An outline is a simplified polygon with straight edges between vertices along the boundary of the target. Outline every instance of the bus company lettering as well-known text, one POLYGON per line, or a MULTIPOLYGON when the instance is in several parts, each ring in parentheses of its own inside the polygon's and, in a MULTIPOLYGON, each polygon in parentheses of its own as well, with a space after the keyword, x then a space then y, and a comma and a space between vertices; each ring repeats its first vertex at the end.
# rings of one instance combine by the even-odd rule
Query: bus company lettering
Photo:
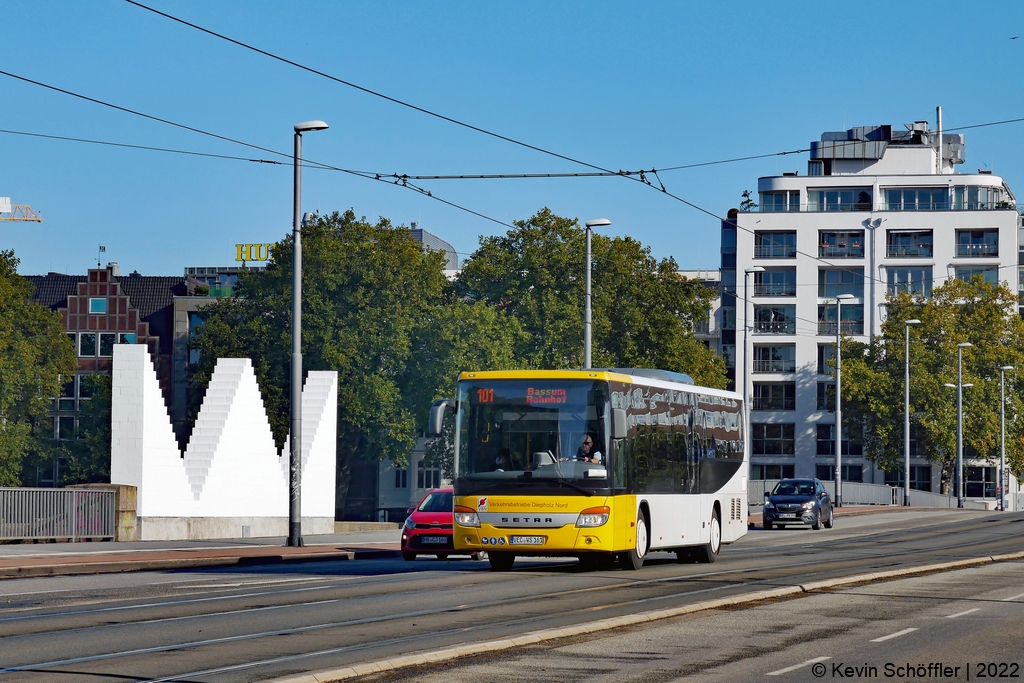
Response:
POLYGON ((565 503, 545 500, 518 500, 504 501, 495 499, 492 497, 489 503, 490 510, 495 511, 524 511, 529 510, 562 509, 567 510, 569 507, 569 503, 565 503))
POLYGON ((526 401, 528 405, 553 404, 563 404, 567 402, 567 393, 565 389, 540 389, 529 387, 527 391, 526 401))

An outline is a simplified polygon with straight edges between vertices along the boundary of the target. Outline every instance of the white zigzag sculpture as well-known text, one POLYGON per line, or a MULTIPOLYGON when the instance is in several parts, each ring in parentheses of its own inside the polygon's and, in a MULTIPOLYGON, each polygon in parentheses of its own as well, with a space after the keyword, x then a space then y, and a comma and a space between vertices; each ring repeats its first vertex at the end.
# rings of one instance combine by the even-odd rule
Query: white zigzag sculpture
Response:
MULTIPOLYGON (((249 359, 219 359, 184 454, 179 451, 150 357, 144 345, 115 345, 113 367, 111 483, 137 486, 137 513, 141 538, 208 538, 243 535, 243 526, 254 536, 287 534, 288 501, 288 446, 278 455, 252 365, 249 359)), ((304 533, 333 532, 335 499, 337 372, 309 372, 303 392, 302 417, 302 512, 304 533)))

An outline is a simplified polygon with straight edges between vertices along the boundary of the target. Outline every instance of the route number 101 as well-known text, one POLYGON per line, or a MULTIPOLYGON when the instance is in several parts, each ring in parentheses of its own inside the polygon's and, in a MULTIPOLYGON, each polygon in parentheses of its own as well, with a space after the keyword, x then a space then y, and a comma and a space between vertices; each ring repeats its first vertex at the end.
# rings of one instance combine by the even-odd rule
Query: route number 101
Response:
POLYGON ((494 402, 495 398, 494 388, 477 388, 478 399, 478 403, 490 403, 494 402))

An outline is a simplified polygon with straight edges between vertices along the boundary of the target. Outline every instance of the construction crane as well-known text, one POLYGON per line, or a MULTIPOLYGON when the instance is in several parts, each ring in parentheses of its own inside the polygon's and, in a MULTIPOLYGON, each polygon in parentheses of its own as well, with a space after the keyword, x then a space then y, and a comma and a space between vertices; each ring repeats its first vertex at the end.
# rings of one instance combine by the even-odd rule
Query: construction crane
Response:
POLYGON ((0 197, 0 221, 23 221, 42 222, 42 218, 32 210, 30 206, 26 205, 12 205, 11 201, 9 197, 0 197))

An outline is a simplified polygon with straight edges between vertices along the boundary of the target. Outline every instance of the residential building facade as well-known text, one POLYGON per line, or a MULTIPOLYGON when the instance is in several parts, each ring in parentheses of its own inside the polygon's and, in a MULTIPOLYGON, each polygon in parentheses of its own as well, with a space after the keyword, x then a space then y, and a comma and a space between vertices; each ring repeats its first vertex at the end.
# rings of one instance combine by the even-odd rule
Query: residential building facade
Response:
MULTIPOLYGON (((964 161, 964 135, 939 134, 922 121, 898 130, 886 124, 825 133, 812 144, 807 176, 791 173, 758 179, 759 208, 749 212, 735 211, 722 224, 722 269, 721 350, 727 361, 733 386, 745 391, 751 406, 751 477, 758 480, 801 475, 833 480, 835 464, 834 382, 830 372, 837 331, 865 342, 881 330, 887 292, 906 291, 925 294, 948 279, 981 276, 988 282, 1013 281, 1018 270, 1018 219, 1014 196, 1002 178, 987 171, 964 175, 953 170, 964 161), (837 296, 845 296, 837 320, 837 296)), ((886 474, 865 458, 858 435, 843 435, 842 478, 847 481, 902 485, 903 472, 886 474)), ((995 499, 996 467, 979 460, 964 469, 968 497, 995 499)), ((911 440, 911 487, 938 493, 941 473, 916 448, 911 440)))

